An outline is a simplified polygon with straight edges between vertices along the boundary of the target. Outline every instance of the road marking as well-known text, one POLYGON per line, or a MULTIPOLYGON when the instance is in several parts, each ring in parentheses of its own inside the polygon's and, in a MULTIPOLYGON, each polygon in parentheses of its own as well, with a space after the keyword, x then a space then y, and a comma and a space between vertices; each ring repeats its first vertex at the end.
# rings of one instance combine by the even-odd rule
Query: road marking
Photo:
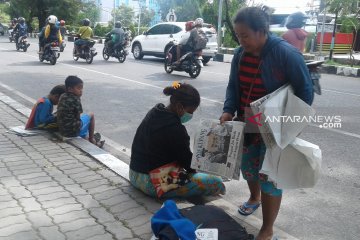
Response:
POLYGON ((345 131, 337 129, 331 128, 320 128, 319 125, 313 124, 308 124, 311 126, 319 128, 323 130, 327 130, 333 132, 338 133, 352 137, 360 139, 360 135, 358 134, 352 133, 345 131))
POLYGON ((331 92, 341 94, 353 96, 360 97, 360 95, 358 94, 351 93, 339 91, 328 89, 323 89, 323 91, 331 92))
MULTIPOLYGON (((159 89, 163 89, 162 87, 151 84, 145 83, 138 81, 126 78, 111 74, 86 68, 83 67, 70 65, 71 64, 61 63, 59 60, 59 64, 62 64, 71 67, 76 68, 87 71, 88 72, 90 71, 98 74, 108 76, 126 81, 154 88, 159 89)), ((340 130, 327 128, 323 128, 321 129, 335 132, 360 139, 360 136, 357 134, 355 134, 348 132, 340 130)), ((218 104, 224 105, 224 101, 220 101, 204 97, 201 97, 201 99, 218 104)), ((330 90, 324 89, 326 91, 331 91, 339 93, 357 96, 360 96, 360 95, 330 90)), ((36 57, 27 53, 21 52, 17 52, 34 58, 38 58, 36 57)), ((10 50, 9 49, 1 48, 0 46, 0 49, 10 50)), ((22 95, 27 96, 19 92, 22 95)), ((35 101, 31 101, 32 103, 35 101)), ((31 99, 30 97, 27 98, 31 99)), ((10 88, 9 85, 8 88, 10 88)))

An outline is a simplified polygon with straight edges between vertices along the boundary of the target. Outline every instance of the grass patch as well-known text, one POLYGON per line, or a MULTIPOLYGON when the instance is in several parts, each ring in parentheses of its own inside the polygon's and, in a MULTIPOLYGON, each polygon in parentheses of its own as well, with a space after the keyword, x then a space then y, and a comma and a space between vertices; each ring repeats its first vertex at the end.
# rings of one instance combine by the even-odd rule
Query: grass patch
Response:
POLYGON ((354 65, 352 66, 348 64, 344 64, 337 62, 333 60, 327 60, 326 59, 325 64, 335 66, 351 67, 356 68, 360 68, 360 66, 358 65, 354 65))

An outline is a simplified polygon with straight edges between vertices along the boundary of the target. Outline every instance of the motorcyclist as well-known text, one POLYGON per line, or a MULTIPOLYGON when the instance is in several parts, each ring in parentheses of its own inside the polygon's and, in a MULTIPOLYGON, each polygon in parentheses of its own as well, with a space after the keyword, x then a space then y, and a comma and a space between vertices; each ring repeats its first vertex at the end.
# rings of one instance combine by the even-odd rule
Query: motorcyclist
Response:
POLYGON ((80 28, 77 34, 79 37, 80 38, 75 41, 74 46, 76 51, 75 55, 79 55, 80 53, 80 47, 83 45, 87 44, 91 39, 92 36, 93 38, 93 31, 91 27, 90 26, 90 21, 88 18, 84 18, 86 19, 83 19, 82 24, 84 26, 80 27, 80 28))
POLYGON ((9 27, 9 29, 14 29, 16 27, 17 23, 17 18, 13 18, 10 22, 9 27))
MULTIPOLYGON (((177 60, 174 64, 179 64, 179 60, 181 56, 182 55, 187 52, 196 52, 198 56, 202 56, 202 49, 206 47, 206 38, 205 34, 201 28, 202 28, 204 24, 204 20, 201 18, 197 18, 194 22, 190 21, 185 24, 186 31, 188 32, 188 37, 184 35, 184 40, 180 41, 180 45, 177 52, 177 60)), ((202 66, 202 62, 200 60, 199 64, 202 66)), ((207 25, 208 27, 212 25, 207 25)))
POLYGON ((19 39, 25 36, 27 36, 27 32, 28 28, 26 22, 25 24, 25 19, 23 17, 19 17, 18 20, 18 24, 15 26, 14 31, 16 33, 15 36, 15 43, 17 44, 19 43, 19 39))
POLYGON ((52 15, 50 15, 47 19, 47 24, 44 30, 44 39, 42 43, 40 41, 40 52, 38 53, 42 53, 44 48, 45 44, 50 43, 56 41, 61 45, 62 43, 62 37, 59 29, 56 25, 56 23, 58 20, 56 16, 52 15))
POLYGON ((123 29, 121 28, 122 26, 120 21, 115 22, 115 26, 110 32, 106 34, 106 37, 110 37, 111 35, 111 40, 106 42, 109 53, 110 54, 112 54, 115 48, 116 49, 120 44, 121 46, 124 42, 125 33, 123 29))
POLYGON ((63 40, 64 39, 66 32, 67 34, 67 29, 65 25, 65 21, 64 20, 60 20, 60 32, 62 36, 63 40))
POLYGON ((285 25, 289 30, 282 35, 282 38, 298 49, 301 52, 303 52, 305 48, 305 45, 308 34, 304 29, 302 29, 305 25, 307 17, 304 13, 300 12, 296 12, 294 13, 289 15, 286 21, 285 25))

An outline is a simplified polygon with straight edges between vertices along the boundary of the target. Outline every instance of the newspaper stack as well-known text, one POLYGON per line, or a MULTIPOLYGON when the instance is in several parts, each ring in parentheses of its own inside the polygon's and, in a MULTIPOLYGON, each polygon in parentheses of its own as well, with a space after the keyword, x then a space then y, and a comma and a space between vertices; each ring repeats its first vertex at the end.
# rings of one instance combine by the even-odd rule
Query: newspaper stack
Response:
POLYGON ((201 120, 200 125, 195 135, 194 146, 194 151, 191 166, 194 169, 205 172, 224 177, 228 179, 239 179, 240 175, 240 169, 242 153, 244 130, 245 124, 241 122, 230 121, 223 124, 220 124, 219 120, 201 120))
POLYGON ((261 115, 259 129, 267 149, 264 160, 260 172, 266 174, 269 180, 273 182, 278 188, 291 189, 313 187, 318 180, 320 173, 322 157, 320 148, 316 145, 308 142, 297 137, 310 122, 301 120, 315 116, 315 110, 295 95, 291 87, 286 85, 258 100, 250 104, 254 115, 261 115))

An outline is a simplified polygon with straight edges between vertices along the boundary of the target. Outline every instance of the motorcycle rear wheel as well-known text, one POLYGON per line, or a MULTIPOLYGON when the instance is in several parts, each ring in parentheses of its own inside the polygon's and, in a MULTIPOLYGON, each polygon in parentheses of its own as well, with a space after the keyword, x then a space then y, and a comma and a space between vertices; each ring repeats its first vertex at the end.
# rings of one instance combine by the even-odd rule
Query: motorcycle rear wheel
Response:
POLYGON ((50 56, 50 61, 51 65, 55 65, 57 61, 57 58, 56 53, 53 53, 51 57, 50 56))
POLYGON ((173 69, 171 68, 171 64, 169 60, 169 58, 166 58, 164 62, 164 68, 167 74, 168 73, 169 74, 173 72, 173 69))
POLYGON ((91 52, 89 52, 86 57, 86 61, 89 65, 90 64, 93 62, 93 56, 91 52))
POLYGON ((110 56, 109 55, 106 47, 104 47, 102 54, 105 61, 107 61, 108 60, 110 56))
POLYGON ((191 78, 195 78, 200 74, 201 70, 201 67, 196 61, 192 63, 191 69, 189 73, 189 74, 191 78))
POLYGON ((126 60, 126 52, 124 50, 120 50, 119 56, 118 59, 119 62, 122 63, 126 60))
POLYGON ((75 47, 73 50, 73 57, 74 61, 78 61, 79 57, 74 55, 76 54, 76 52, 75 47))

